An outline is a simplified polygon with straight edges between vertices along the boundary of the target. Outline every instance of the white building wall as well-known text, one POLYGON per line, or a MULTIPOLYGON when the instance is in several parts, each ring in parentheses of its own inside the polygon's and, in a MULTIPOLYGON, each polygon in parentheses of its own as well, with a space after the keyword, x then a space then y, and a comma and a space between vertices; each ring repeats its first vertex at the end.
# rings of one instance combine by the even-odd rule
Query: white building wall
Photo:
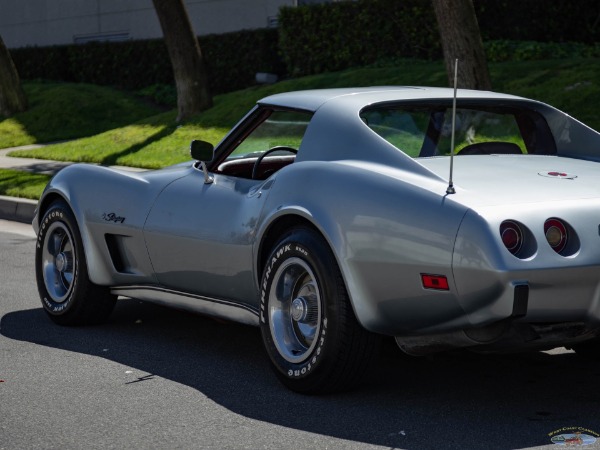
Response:
MULTIPOLYGON (((91 40, 118 40, 158 38, 162 37, 162 32, 151 0, 0 0, 0 35, 9 48, 66 44, 91 40)), ((191 22, 196 34, 201 35, 267 27, 277 17, 280 6, 295 6, 298 0, 185 0, 191 22)))

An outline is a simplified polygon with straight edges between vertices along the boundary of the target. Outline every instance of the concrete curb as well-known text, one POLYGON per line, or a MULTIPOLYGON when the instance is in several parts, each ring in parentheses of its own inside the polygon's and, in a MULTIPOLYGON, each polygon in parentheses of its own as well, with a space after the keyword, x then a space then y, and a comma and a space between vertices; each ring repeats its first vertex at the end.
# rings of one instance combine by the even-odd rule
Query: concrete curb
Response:
POLYGON ((4 196, 0 196, 0 219, 10 220, 25 223, 31 223, 33 219, 35 210, 38 202, 34 200, 4 196))

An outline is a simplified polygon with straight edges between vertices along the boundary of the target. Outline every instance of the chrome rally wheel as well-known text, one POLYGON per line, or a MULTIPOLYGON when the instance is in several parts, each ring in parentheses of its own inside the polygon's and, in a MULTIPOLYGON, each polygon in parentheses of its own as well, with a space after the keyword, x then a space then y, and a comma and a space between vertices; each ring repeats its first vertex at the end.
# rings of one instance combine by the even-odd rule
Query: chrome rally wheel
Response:
POLYGON ((321 300, 318 286, 311 268, 302 260, 298 258, 290 258, 280 266, 275 274, 269 293, 268 309, 270 328, 274 343, 282 357, 291 363, 299 363, 306 359, 314 349, 317 342, 315 338, 319 333, 320 329, 321 309, 321 300))
POLYGON ((260 326, 264 344, 276 375, 286 387, 299 393, 310 394, 328 393, 350 389, 361 382, 364 375, 378 353, 379 337, 367 331, 358 323, 347 295, 346 288, 333 253, 324 238, 311 227, 298 226, 282 237, 272 250, 264 265, 260 293, 260 326))
POLYGON ((57 199, 49 205, 43 214, 39 226, 36 248, 36 278, 39 294, 45 311, 54 322, 63 325, 79 325, 103 322, 109 316, 116 302, 116 296, 112 295, 108 287, 95 285, 89 279, 83 244, 76 220, 71 210, 64 200, 57 199))
POLYGON ((52 300, 57 303, 62 303, 66 301, 73 287, 75 273, 76 255, 72 237, 67 227, 61 222, 54 222, 49 228, 45 235, 42 246, 42 255, 41 260, 43 278, 46 290, 52 300))

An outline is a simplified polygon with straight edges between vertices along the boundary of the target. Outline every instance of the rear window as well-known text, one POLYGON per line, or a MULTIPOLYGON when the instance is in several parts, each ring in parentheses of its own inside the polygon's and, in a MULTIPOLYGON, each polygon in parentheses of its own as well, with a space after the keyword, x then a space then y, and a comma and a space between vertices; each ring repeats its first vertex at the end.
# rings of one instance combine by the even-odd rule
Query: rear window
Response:
MULTIPOLYGON (((423 157, 447 155, 451 152, 452 110, 450 106, 431 105, 417 106, 413 105, 376 107, 363 110, 360 115, 364 123, 377 134, 411 157, 423 157)), ((457 155, 490 154, 521 154, 532 153, 521 131, 536 122, 531 119, 532 111, 523 111, 510 108, 485 109, 469 108, 457 108, 455 123, 455 151, 457 155)), ((534 136, 535 130, 526 129, 525 134, 534 136)))

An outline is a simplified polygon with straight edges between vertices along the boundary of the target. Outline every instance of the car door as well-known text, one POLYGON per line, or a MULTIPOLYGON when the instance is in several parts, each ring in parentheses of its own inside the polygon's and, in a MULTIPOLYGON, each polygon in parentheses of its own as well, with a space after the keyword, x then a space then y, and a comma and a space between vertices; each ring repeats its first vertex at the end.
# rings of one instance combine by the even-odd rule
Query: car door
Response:
POLYGON ((311 117, 310 113, 261 106, 257 108, 228 135, 216 150, 214 159, 209 165, 213 183, 205 183, 205 177, 198 163, 190 169, 190 173, 167 186, 158 197, 150 212, 145 225, 145 236, 148 250, 156 277, 163 287, 177 291, 258 306, 258 296, 253 262, 256 228, 266 199, 273 186, 277 186, 275 173, 294 161, 296 153, 311 117))
POLYGON ((214 298, 228 299, 254 305, 258 303, 252 268, 252 251, 255 227, 267 194, 256 188, 264 181, 215 174, 213 183, 205 185, 203 171, 194 169, 190 174, 169 185, 159 196, 148 216, 145 227, 145 235, 148 251, 157 279, 162 286, 178 291, 192 293, 214 298))

